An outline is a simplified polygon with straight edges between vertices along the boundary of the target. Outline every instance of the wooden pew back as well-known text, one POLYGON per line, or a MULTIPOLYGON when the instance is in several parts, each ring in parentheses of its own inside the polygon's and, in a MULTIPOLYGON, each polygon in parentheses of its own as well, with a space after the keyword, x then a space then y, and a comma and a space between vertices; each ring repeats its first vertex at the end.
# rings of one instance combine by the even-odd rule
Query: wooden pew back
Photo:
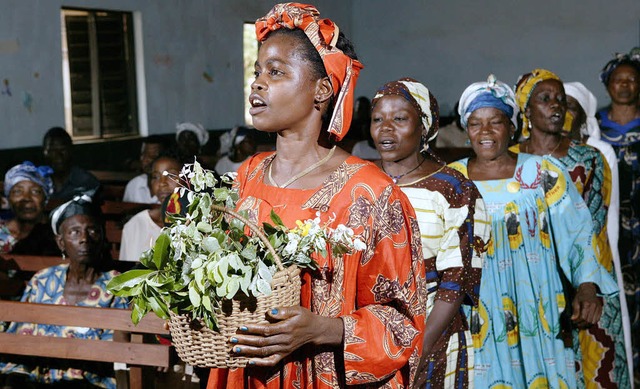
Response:
MULTIPOLYGON (((141 389, 143 385, 142 366, 150 366, 169 367, 170 346, 149 342, 149 338, 153 339, 155 335, 168 336, 169 332, 164 326, 164 321, 151 314, 146 316, 136 327, 131 321, 131 311, 123 309, 101 308, 28 303, 0 300, 0 321, 33 323, 66 326, 100 328, 114 330, 114 341, 110 341, 47 337, 46 342, 39 336, 20 335, 13 333, 0 333, 0 354, 4 354, 113 363, 116 362, 129 364, 129 377, 126 386, 119 381, 118 386, 133 389, 141 389)), ((23 275, 65 262, 59 257, 46 257, 18 255, 6 255, 0 262, 1 274, 10 271, 23 275)), ((114 261, 114 267, 121 271, 127 270, 135 263, 114 261)), ((16 276, 16 280, 23 287, 26 280, 16 276)), ((0 291, 3 283, 0 279, 0 291)))

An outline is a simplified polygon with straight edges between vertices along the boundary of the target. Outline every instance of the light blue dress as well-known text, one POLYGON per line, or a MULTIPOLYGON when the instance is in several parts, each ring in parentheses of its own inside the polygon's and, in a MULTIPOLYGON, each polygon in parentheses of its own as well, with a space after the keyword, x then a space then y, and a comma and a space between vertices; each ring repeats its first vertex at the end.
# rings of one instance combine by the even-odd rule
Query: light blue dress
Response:
MULTIPOLYGON (((560 162, 555 159, 520 153, 513 178, 494 180, 474 181, 484 199, 491 221, 492 236, 483 267, 480 291, 480 305, 473 309, 471 323, 475 352, 475 375, 474 386, 480 388, 576 388, 576 376, 574 356, 571 348, 565 348, 560 325, 561 314, 567 305, 559 267, 576 289, 583 282, 594 282, 603 294, 616 294, 617 288, 616 281, 596 260, 592 246, 592 220, 590 212, 560 162)), ((466 159, 450 164, 468 177, 466 159)))

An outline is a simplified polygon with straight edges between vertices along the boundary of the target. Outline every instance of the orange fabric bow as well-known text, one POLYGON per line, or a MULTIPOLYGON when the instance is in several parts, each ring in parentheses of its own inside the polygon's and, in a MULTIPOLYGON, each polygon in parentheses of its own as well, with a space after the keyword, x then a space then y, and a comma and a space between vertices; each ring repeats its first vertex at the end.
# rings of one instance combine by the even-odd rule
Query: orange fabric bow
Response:
POLYGON ((268 14, 255 22, 257 39, 261 42, 265 40, 270 32, 283 28, 303 30, 322 58, 326 71, 332 83, 335 100, 335 108, 328 129, 339 141, 345 136, 349 129, 353 112, 354 90, 359 73, 363 66, 360 62, 351 58, 335 47, 339 34, 339 27, 329 19, 321 19, 319 12, 314 6, 300 3, 282 3, 274 6, 268 14))

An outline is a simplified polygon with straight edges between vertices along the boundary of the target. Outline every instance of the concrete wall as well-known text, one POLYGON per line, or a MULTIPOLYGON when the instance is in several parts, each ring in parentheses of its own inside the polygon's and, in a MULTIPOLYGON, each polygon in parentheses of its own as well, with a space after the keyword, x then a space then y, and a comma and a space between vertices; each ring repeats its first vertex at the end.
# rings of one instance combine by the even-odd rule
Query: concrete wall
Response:
POLYGON ((435 1, 400 1, 391 3, 385 0, 353 0, 352 17, 353 37, 366 68, 362 71, 357 93, 371 97, 377 87, 390 80, 408 76, 418 79, 429 87, 441 104, 443 114, 448 114, 466 87, 472 82, 486 80, 488 74, 493 73, 501 80, 513 86, 520 75, 540 66, 556 72, 564 81, 582 81, 598 98, 600 105, 605 105, 608 101, 605 90, 598 80, 599 71, 615 52, 627 52, 634 46, 640 46, 640 0, 576 0, 566 1, 548 0, 526 1, 489 0, 479 1, 457 0, 435 1))
MULTIPOLYGON (((514 84, 518 75, 537 67, 545 67, 556 72, 566 81, 583 81, 596 95, 602 104, 606 103, 606 93, 597 80, 599 70, 615 51, 628 51, 633 45, 640 45, 640 0, 589 0, 518 2, 499 0, 476 2, 460 0, 406 0, 395 2, 384 0, 316 0, 315 4, 323 15, 333 18, 354 42, 358 53, 365 65, 356 91, 357 95, 371 96, 377 87, 389 80, 409 75, 425 83, 440 101, 443 114, 447 115, 468 83, 484 79, 492 71, 503 81, 514 84)), ((140 12, 142 23, 143 52, 148 128, 151 135, 173 133, 175 122, 196 121, 211 129, 229 128, 243 122, 242 22, 254 20, 268 11, 275 2, 262 0, 0 0, 0 91, 6 91, 1 80, 8 79, 12 95, 0 94, 0 149, 20 148, 40 145, 43 133, 51 126, 64 125, 61 53, 60 7, 99 8, 140 12), (203 76, 205 72, 212 76, 212 83, 203 76)))
MULTIPOLYGON (((53 126, 64 126, 60 11, 62 7, 121 10, 140 12, 142 23, 143 54, 146 85, 148 129, 150 134, 161 134, 175 132, 175 123, 183 121, 198 122, 211 129, 225 129, 244 123, 243 112, 242 24, 264 15, 272 6, 274 1, 254 0, 0 0, 0 90, 5 90, 2 80, 8 79, 11 95, 0 94, 0 149, 7 149, 40 145, 44 131, 53 126), (211 83, 202 75, 206 73, 213 78, 211 83), (30 110, 25 101, 31 99, 30 110)), ((347 32, 350 21, 350 3, 338 0, 321 0, 315 4, 323 12, 333 16, 347 32)))

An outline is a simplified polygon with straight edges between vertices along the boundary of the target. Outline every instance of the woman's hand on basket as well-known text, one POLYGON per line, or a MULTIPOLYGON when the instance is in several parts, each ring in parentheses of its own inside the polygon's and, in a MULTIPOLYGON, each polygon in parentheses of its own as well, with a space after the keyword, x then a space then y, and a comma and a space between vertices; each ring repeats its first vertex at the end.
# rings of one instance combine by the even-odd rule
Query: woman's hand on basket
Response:
POLYGON ((571 319, 578 328, 585 328, 598 322, 602 313, 603 307, 603 302, 601 298, 597 296, 597 288, 595 284, 591 283, 584 283, 579 285, 575 296, 573 300, 573 314, 571 319))
POLYGON ((271 324, 241 326, 238 330, 236 335, 229 339, 235 355, 250 358, 249 365, 258 366, 274 366, 284 358, 302 346, 308 343, 318 346, 336 346, 342 344, 343 332, 343 324, 340 318, 332 318, 316 315, 305 308, 292 306, 290 307, 277 307, 267 313, 267 319, 271 324))

